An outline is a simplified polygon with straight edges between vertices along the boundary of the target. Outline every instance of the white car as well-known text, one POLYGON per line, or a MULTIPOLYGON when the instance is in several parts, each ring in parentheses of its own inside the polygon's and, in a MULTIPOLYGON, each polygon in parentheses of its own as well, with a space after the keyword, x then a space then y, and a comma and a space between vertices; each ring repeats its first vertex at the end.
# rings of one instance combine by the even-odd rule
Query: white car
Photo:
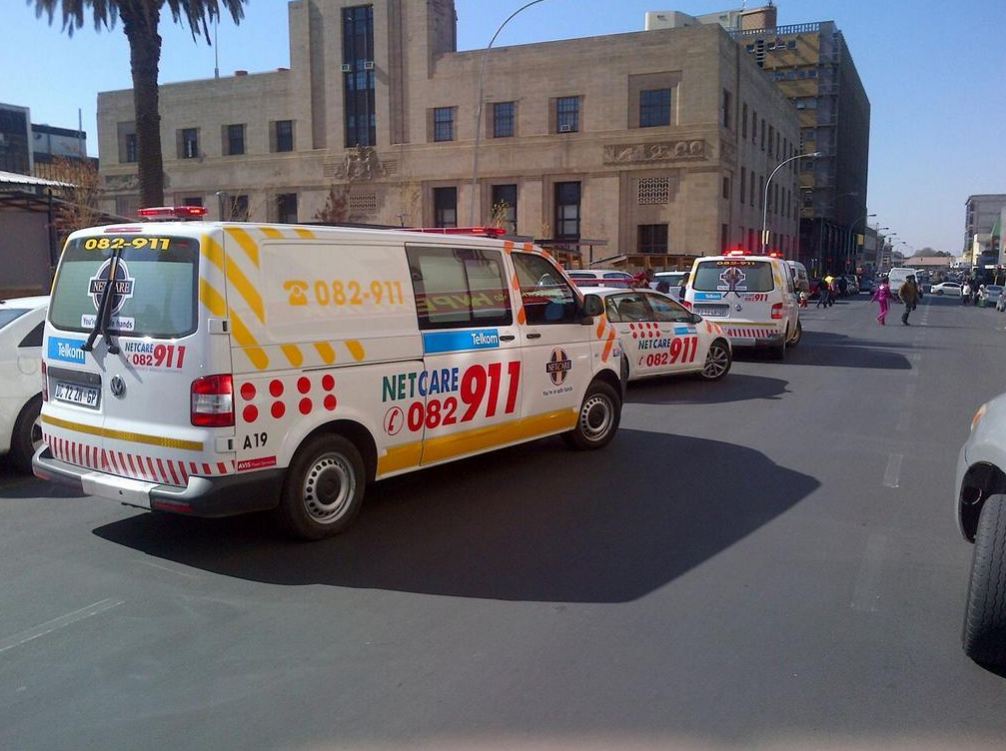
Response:
POLYGON ((630 288, 635 276, 624 271, 605 269, 576 269, 567 271, 568 275, 579 288, 600 286, 630 288))
POLYGON ((628 381, 650 377, 686 373, 697 373, 707 380, 718 380, 729 372, 732 361, 732 350, 728 340, 720 326, 689 311, 666 294, 654 291, 602 288, 591 290, 604 299, 608 321, 614 325, 620 339, 628 368, 628 381))
POLYGON ((962 293, 962 285, 955 282, 945 282, 933 285, 931 291, 933 294, 960 297, 962 293))
POLYGON ((32 456, 41 443, 42 435, 39 419, 41 400, 42 379, 40 373, 44 323, 49 297, 30 297, 0 301, 0 453, 8 452, 14 465, 23 472, 30 473, 32 456))

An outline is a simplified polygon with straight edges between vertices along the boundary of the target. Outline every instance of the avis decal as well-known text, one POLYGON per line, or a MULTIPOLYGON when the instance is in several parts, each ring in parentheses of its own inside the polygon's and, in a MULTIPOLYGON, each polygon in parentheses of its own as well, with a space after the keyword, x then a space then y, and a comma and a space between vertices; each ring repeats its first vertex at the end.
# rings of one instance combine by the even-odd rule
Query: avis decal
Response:
POLYGON ((266 456, 237 462, 236 468, 239 472, 266 468, 276 466, 277 462, 276 456, 266 456))

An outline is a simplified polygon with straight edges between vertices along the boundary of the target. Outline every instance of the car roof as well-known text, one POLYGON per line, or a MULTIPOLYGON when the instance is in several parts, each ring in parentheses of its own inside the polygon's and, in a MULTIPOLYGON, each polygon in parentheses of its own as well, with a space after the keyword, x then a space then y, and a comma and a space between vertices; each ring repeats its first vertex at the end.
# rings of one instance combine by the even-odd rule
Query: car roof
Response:
POLYGON ((0 307, 13 308, 22 308, 33 309, 46 308, 49 303, 49 296, 33 296, 29 297, 12 298, 0 300, 0 307))

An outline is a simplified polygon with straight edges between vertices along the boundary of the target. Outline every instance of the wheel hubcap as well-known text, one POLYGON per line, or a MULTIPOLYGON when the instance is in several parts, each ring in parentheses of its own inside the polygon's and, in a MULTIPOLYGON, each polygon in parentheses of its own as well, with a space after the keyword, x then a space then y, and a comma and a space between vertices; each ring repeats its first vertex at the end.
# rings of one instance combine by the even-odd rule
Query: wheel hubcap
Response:
POLYGON ((320 456, 307 472, 302 491, 303 502, 309 515, 314 521, 324 524, 332 523, 340 518, 345 512, 356 491, 356 478, 350 463, 340 454, 331 453, 320 456))
POLYGON ((726 350, 720 346, 715 345, 710 347, 707 356, 704 373, 707 377, 714 378, 719 376, 726 372, 728 364, 728 358, 726 350))
POLYGON ((582 432, 588 440, 597 441, 604 437, 611 427, 613 416, 613 409, 609 400, 602 395, 596 394, 588 398, 581 410, 579 423, 582 432))
POLYGON ((41 422, 41 418, 37 417, 32 425, 31 434, 31 441, 33 454, 39 449, 43 442, 43 436, 41 422))

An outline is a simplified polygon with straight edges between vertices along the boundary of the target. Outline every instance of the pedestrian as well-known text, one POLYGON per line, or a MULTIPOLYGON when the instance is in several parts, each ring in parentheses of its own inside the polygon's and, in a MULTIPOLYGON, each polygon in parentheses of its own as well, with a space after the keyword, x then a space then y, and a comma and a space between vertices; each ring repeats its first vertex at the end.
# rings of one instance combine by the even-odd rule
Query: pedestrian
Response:
POLYGON ((880 284, 875 291, 872 297, 873 300, 878 302, 879 306, 879 312, 876 318, 880 325, 886 325, 886 317, 889 311, 889 302, 891 295, 888 277, 885 276, 881 278, 880 284))
POLYGON ((969 280, 965 279, 961 292, 962 305, 967 305, 970 299, 971 295, 971 286, 969 280))
POLYGON ((808 308, 808 304, 809 296, 807 291, 799 291, 799 307, 804 309, 808 308))
POLYGON ((838 286, 839 292, 841 297, 846 297, 848 289, 848 281, 843 275, 838 278, 838 286))
POLYGON ((819 308, 823 306, 827 309, 829 294, 829 286, 826 278, 820 278, 818 285, 818 293, 819 297, 816 308, 819 308))
POLYGON ((837 286, 835 277, 829 272, 824 278, 824 280, 827 284, 827 288, 826 307, 829 307, 833 305, 837 292, 837 286))
POLYGON ((904 311, 901 317, 903 325, 910 325, 908 320, 910 314, 917 306, 919 298, 919 290, 914 275, 908 275, 905 282, 898 291, 898 295, 904 305, 904 311))

